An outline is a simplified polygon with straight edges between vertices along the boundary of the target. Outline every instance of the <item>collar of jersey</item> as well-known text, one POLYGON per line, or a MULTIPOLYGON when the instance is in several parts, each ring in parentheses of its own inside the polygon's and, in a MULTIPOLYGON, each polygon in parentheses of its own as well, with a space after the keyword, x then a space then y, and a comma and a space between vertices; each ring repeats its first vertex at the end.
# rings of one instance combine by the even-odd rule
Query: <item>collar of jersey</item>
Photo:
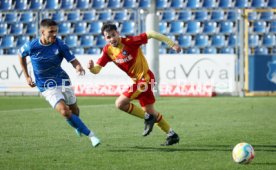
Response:
POLYGON ((39 44, 43 46, 49 46, 53 44, 54 43, 52 43, 48 45, 46 45, 42 44, 40 37, 39 40, 39 44))

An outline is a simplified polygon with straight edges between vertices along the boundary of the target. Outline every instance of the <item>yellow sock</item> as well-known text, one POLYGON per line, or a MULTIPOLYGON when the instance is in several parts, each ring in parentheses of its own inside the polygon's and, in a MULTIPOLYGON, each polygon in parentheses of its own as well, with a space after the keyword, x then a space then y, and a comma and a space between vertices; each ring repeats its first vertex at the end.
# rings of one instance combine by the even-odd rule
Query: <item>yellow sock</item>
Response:
MULTIPOLYGON (((143 109, 131 103, 130 102, 129 108, 127 112, 130 114, 140 118, 144 119, 144 117, 145 113, 143 109)), ((169 133, 171 128, 170 127, 170 126, 167 121, 163 118, 162 114, 158 113, 157 120, 157 124, 161 130, 165 132, 167 134, 169 133)))
POLYGON ((160 113, 158 113, 157 120, 157 124, 161 130, 165 132, 167 135, 170 131, 170 125, 168 123, 163 117, 160 113))
POLYGON ((131 103, 130 102, 129 108, 127 112, 130 114, 140 118, 144 119, 144 117, 145 113, 143 109, 131 103))

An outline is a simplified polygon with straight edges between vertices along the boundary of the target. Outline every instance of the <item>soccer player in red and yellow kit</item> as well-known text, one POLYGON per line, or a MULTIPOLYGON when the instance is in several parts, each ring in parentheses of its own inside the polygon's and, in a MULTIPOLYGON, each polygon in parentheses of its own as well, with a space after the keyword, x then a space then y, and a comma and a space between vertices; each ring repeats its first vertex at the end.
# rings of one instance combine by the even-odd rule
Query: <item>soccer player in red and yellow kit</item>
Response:
POLYGON ((116 64, 120 69, 127 73, 128 76, 133 79, 134 83, 129 89, 121 94, 117 99, 115 104, 117 108, 130 114, 145 119, 145 128, 143 133, 143 137, 149 135, 152 130, 155 123, 167 134, 167 137, 165 143, 161 145, 172 145, 179 142, 179 137, 170 126, 160 113, 154 109, 155 98, 152 89, 154 85, 155 81, 154 75, 149 68, 148 64, 142 51, 140 47, 142 44, 146 44, 150 38, 165 42, 167 44, 173 49, 178 52, 182 51, 181 50, 180 46, 172 41, 170 39, 163 35, 154 31, 147 32, 136 36, 132 36, 125 38, 121 37, 117 29, 116 25, 109 23, 103 25, 101 32, 108 44, 103 48, 102 54, 95 65, 91 59, 88 64, 88 68, 92 73, 96 74, 100 72, 101 68, 105 66, 108 62, 112 62, 116 64), (141 107, 135 105, 130 101, 134 99, 138 99, 140 103, 141 107))

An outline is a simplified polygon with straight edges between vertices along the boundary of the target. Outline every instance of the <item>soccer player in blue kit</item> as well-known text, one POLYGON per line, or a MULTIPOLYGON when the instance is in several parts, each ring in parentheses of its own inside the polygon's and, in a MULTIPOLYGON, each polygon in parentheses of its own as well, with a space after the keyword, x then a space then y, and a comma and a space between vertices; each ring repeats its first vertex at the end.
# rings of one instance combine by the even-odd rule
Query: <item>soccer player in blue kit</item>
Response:
POLYGON ((65 71, 61 67, 61 63, 64 58, 76 69, 77 73, 81 75, 85 74, 85 71, 78 60, 75 57, 69 49, 69 48, 61 39, 57 38, 58 26, 56 22, 50 19, 43 19, 40 24, 40 31, 41 35, 40 37, 26 43, 20 48, 19 53, 19 59, 24 75, 29 86, 33 87, 37 86, 39 90, 52 107, 56 109, 61 115, 65 117, 67 121, 76 131, 79 135, 83 134, 89 137, 92 143, 92 146, 97 147, 100 143, 100 141, 91 130, 89 130, 79 117, 79 108, 77 104, 76 97, 70 85, 70 81, 69 77, 65 71), (30 56, 31 61, 35 78, 35 84, 31 77, 28 72, 26 57, 30 56))

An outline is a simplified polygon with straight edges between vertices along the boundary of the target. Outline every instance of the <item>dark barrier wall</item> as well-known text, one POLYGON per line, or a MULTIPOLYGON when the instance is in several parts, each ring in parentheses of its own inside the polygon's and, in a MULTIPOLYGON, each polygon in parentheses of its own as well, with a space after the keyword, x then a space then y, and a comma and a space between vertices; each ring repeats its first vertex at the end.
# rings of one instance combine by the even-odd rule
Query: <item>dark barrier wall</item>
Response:
POLYGON ((250 55, 249 58, 249 91, 276 91, 276 56, 268 55, 250 55))

